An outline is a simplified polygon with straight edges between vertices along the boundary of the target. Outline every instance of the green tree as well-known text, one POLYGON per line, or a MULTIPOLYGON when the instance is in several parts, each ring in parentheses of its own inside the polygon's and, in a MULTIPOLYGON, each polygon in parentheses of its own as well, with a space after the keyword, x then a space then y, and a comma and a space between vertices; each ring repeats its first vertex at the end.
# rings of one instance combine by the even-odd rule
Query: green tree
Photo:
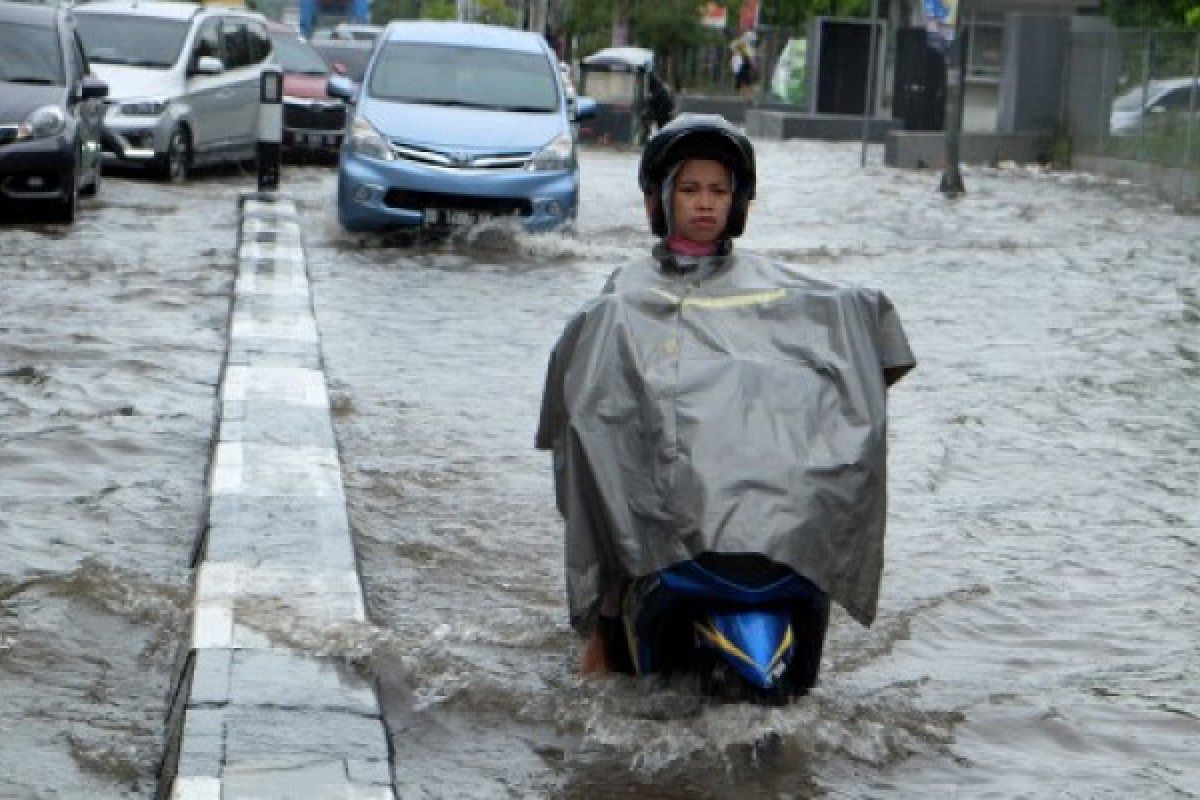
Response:
POLYGON ((763 0, 761 18, 764 23, 782 27, 800 28, 805 26, 813 16, 866 16, 870 9, 870 0, 763 0))
POLYGON ((1200 28, 1200 3, 1195 0, 1106 0, 1104 7, 1106 12, 1118 27, 1191 27, 1200 28))

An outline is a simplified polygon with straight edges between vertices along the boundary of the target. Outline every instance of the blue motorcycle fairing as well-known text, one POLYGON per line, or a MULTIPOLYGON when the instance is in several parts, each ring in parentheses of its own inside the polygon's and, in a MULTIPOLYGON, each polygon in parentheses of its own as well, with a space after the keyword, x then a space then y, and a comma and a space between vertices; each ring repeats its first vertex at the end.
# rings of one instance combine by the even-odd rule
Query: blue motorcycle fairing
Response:
POLYGON ((625 619, 627 643, 635 674, 658 673, 669 654, 660 651, 663 639, 658 635, 664 620, 684 615, 694 619, 692 645, 701 644, 721 654, 751 685, 766 689, 777 685, 792 656, 796 639, 791 622, 793 608, 823 597, 823 593, 811 582, 789 570, 769 570, 763 576, 736 578, 715 571, 697 561, 689 561, 667 568, 642 581, 630 597, 633 607, 626 609, 625 619))
POLYGON ((795 643, 789 611, 776 610, 747 610, 728 613, 712 613, 704 620, 695 623, 696 639, 701 646, 712 648, 722 655, 730 666, 750 684, 767 691, 779 683, 790 660, 795 643))

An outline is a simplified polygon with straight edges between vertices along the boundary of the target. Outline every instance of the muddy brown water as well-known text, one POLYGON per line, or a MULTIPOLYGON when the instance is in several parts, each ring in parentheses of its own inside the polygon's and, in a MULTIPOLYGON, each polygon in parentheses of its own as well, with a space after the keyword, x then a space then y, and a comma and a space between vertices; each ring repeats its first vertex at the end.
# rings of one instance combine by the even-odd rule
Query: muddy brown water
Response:
MULTIPOLYGON (((950 203, 935 192, 936 174, 857 167, 857 147, 802 142, 760 145, 762 188, 743 244, 824 277, 882 287, 897 304, 920 364, 892 393, 889 551, 879 621, 868 631, 839 614, 830 635, 821 687, 782 710, 712 702, 687 685, 576 676, 579 644, 564 620, 561 540, 546 455, 531 449, 546 356, 565 319, 620 264, 648 247, 631 153, 585 152, 583 202, 577 233, 535 238, 496 228, 417 247, 341 233, 332 212, 333 173, 315 166, 287 170, 284 184, 300 200, 339 445, 372 625, 324 632, 305 644, 320 652, 341 652, 378 676, 397 758, 399 798, 1200 797, 1200 682, 1197 678, 1200 442, 1200 219, 1175 214, 1129 186, 1031 170, 969 170, 967 197, 950 203)), ((111 180, 72 230, 29 223, 0 229, 0 738, 0 798, 152 797, 171 669, 185 626, 189 552, 198 529, 232 278, 236 176, 216 175, 180 189, 129 179, 111 180)))

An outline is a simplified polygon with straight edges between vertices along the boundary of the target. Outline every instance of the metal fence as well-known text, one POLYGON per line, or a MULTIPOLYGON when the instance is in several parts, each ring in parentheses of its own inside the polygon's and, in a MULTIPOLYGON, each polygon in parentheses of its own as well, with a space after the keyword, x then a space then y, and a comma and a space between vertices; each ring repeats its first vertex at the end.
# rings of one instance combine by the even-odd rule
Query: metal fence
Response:
MULTIPOLYGON (((676 49, 660 55, 663 59, 662 69, 672 87, 691 93, 734 95, 734 78, 731 67, 731 38, 714 35, 711 43, 676 49)), ((771 97, 771 81, 780 57, 790 39, 806 36, 804 32, 786 27, 763 26, 757 29, 756 60, 759 73, 758 79, 747 94, 759 99, 771 97)))
POLYGON ((1131 160, 1162 166, 1200 171, 1200 31, 1121 30, 1075 34, 1072 39, 1066 97, 1065 132, 1075 153, 1131 160))

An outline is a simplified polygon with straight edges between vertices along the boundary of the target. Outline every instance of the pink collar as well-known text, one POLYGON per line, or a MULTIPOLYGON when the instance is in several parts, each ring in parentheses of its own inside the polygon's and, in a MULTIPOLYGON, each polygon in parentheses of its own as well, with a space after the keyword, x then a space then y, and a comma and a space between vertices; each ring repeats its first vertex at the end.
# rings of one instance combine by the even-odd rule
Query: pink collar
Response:
POLYGON ((667 240, 667 247, 675 254, 694 257, 710 256, 715 254, 718 250, 718 241, 706 244, 693 241, 673 234, 667 240))

